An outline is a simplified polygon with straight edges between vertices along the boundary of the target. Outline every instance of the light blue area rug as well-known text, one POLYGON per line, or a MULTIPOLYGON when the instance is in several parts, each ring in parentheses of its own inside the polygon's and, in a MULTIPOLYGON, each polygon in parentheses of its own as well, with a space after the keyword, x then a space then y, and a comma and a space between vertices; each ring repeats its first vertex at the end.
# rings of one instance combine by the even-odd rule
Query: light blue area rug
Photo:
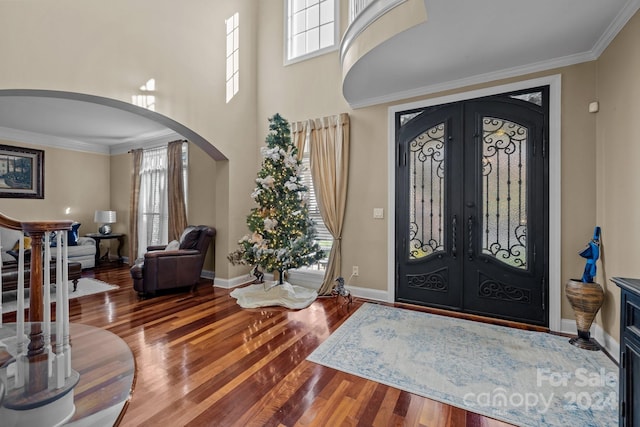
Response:
POLYGON ((310 361, 497 419, 521 426, 618 426, 618 368, 604 353, 580 349, 570 344, 567 338, 544 333, 527 331, 368 303, 362 306, 308 357, 310 361))

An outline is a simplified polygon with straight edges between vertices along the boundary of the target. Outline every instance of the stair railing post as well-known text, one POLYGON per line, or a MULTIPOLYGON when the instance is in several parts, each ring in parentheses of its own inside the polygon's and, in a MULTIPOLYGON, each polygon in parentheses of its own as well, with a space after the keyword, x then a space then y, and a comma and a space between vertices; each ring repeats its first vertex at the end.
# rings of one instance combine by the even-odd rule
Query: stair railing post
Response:
POLYGON ((66 363, 65 366, 65 379, 71 376, 72 371, 71 364, 70 326, 69 321, 69 291, 68 268, 68 233, 63 233, 63 238, 64 242, 62 247, 63 253, 63 257, 62 282, 61 291, 63 298, 63 316, 61 320, 63 324, 63 338, 65 358, 66 363))
POLYGON ((46 232, 44 236, 44 291, 43 299, 44 317, 43 321, 44 335, 44 341, 45 351, 47 355, 48 362, 48 375, 50 376, 52 372, 52 361, 53 359, 51 343, 51 298, 50 294, 51 286, 51 273, 50 268, 51 260, 50 237, 50 233, 46 232))
POLYGON ((55 369, 56 385, 59 389, 64 386, 66 374, 66 368, 64 342, 64 328, 62 320, 64 316, 63 301, 63 296, 61 290, 63 287, 62 279, 63 261, 62 250, 64 233, 58 232, 56 238, 56 281, 57 285, 56 300, 56 320, 55 324, 56 328, 55 369))
POLYGON ((24 232, 20 232, 18 266, 17 295, 16 324, 16 363, 15 380, 14 384, 15 388, 20 388, 28 381, 26 377, 27 376, 25 346, 25 316, 24 311, 25 307, 24 298, 24 293, 25 289, 24 284, 24 232))
POLYGON ((27 386, 27 393, 34 394, 42 391, 48 388, 48 370, 47 355, 45 351, 43 328, 42 329, 43 315, 43 265, 42 246, 43 232, 40 230, 30 230, 31 242, 30 285, 30 297, 29 312, 30 330, 27 356, 29 364, 29 380, 27 386))

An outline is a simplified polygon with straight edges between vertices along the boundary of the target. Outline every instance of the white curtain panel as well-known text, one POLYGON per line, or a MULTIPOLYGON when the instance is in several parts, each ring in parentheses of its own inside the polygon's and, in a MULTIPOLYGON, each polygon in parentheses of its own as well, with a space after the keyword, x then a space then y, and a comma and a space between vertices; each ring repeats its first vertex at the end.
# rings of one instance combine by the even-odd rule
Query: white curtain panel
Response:
POLYGON ((168 243, 168 211, 167 178, 168 160, 166 147, 144 150, 142 161, 139 203, 138 222, 138 257, 143 257, 148 245, 158 245, 168 243))

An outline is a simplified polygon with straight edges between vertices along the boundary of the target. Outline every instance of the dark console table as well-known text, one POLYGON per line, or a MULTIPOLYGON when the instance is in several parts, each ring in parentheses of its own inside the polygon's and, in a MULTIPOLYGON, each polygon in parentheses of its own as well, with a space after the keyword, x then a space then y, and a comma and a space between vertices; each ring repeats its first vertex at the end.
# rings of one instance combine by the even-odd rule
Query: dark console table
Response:
POLYGON ((90 233, 85 236, 95 240, 96 244, 95 264, 98 266, 102 260, 107 261, 109 260, 109 249, 108 247, 106 253, 101 257, 100 254, 100 241, 105 240, 117 239, 118 243, 117 252, 118 262, 122 263, 123 259, 121 253, 121 249, 124 243, 125 234, 119 233, 102 234, 98 233, 90 233))
POLYGON ((619 426, 640 426, 640 279, 634 279, 615 277, 611 280, 621 288, 620 331, 620 343, 619 376, 620 387, 619 392, 620 409, 619 426))

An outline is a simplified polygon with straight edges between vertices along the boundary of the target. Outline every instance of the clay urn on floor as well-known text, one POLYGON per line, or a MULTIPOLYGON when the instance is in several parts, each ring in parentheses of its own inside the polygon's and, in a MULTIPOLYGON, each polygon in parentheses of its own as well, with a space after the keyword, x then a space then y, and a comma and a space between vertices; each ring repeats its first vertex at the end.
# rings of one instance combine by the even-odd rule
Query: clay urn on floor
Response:
POLYGON ((590 328, 594 319, 604 300, 604 291, 600 284, 593 282, 585 282, 575 279, 570 279, 565 286, 565 293, 575 313, 578 336, 570 339, 570 343, 581 348, 589 350, 600 350, 599 344, 591 337, 590 328))
POLYGON ((593 237, 584 249, 579 252, 580 256, 586 259, 586 263, 583 275, 581 280, 571 279, 566 283, 565 289, 565 293, 575 313, 578 334, 578 338, 571 338, 570 343, 581 348, 589 350, 600 350, 600 346, 590 335, 590 328, 594 319, 596 314, 602 305, 604 300, 604 292, 601 285, 592 281, 596 275, 596 263, 600 254, 600 238, 601 230, 599 226, 595 226, 593 237))

